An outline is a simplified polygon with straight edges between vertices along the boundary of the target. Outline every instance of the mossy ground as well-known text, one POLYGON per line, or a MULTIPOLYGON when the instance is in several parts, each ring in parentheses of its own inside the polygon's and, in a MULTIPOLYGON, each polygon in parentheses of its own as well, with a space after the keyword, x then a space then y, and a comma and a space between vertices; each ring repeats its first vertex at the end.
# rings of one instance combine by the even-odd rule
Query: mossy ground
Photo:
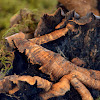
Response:
MULTIPOLYGON (((34 16, 37 21, 38 22, 41 16, 45 13, 53 13, 55 11, 57 2, 56 0, 0 0, 0 41, 1 39, 0 48, 0 67, 1 73, 0 71, 0 76, 4 74, 8 71, 9 71, 10 68, 12 68, 12 54, 7 51, 6 48, 4 40, 5 33, 6 35, 10 33, 14 34, 12 33, 17 32, 19 32, 19 30, 23 30, 26 26, 27 28, 27 25, 34 24, 32 23, 34 22, 30 23, 30 20, 23 21, 15 27, 10 28, 10 21, 11 17, 15 15, 17 13, 19 13, 20 9, 26 8, 31 10, 32 11, 33 11, 35 16, 34 16), (8 65, 8 64, 10 64, 9 68, 8 65)), ((31 27, 33 28, 37 27, 35 26, 31 27)), ((36 25, 35 23, 34 25, 36 25)))
POLYGON ((10 69, 13 68, 12 63, 13 62, 14 56, 13 52, 7 51, 5 44, 6 45, 5 43, 7 43, 3 40, 1 40, 0 43, 0 80, 6 73, 7 75, 7 71, 8 73, 10 69))
POLYGON ((35 18, 39 20, 40 16, 42 16, 43 13, 49 13, 55 11, 57 2, 56 0, 0 0, 0 39, 1 39, 3 34, 9 29, 10 23, 10 18, 15 14, 21 9, 23 8, 27 8, 33 10, 33 12, 34 12, 36 16, 35 18))

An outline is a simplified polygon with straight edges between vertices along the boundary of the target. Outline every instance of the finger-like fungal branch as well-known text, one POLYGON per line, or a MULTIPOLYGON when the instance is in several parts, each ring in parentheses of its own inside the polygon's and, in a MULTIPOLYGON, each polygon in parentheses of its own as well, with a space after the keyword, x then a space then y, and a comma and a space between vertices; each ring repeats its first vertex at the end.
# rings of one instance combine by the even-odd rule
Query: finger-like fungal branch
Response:
POLYGON ((81 96, 82 98, 82 100, 93 100, 93 98, 90 93, 88 89, 76 78, 72 78, 70 81, 73 86, 78 92, 81 96))
POLYGON ((3 78, 5 79, 0 80, 0 93, 6 92, 10 94, 12 94, 16 92, 20 89, 18 83, 19 85, 19 81, 23 81, 29 83, 27 84, 34 85, 36 83, 37 84, 37 88, 42 88, 46 91, 47 91, 51 88, 52 84, 52 83, 47 80, 37 76, 32 77, 30 76, 25 76, 11 75, 12 76, 7 76, 3 78), (15 84, 17 85, 13 88, 11 83, 15 84))
POLYGON ((37 37, 33 39, 30 39, 30 41, 34 43, 39 45, 42 44, 47 43, 47 42, 55 40, 61 37, 62 36, 63 36, 67 33, 69 29, 68 28, 64 28, 64 29, 57 30, 53 32, 52 32, 49 34, 44 35, 40 37, 37 37))
POLYGON ((87 76, 87 75, 78 71, 75 70, 71 72, 68 76, 66 74, 66 78, 70 80, 74 77, 75 77, 79 80, 86 85, 95 89, 100 90, 100 80, 97 80, 91 77, 92 76, 87 76))
MULTIPOLYGON (((90 72, 90 77, 94 78, 95 79, 100 80, 100 71, 89 69, 91 70, 87 70, 90 72)), ((77 57, 75 58, 74 58, 70 61, 73 63, 78 66, 82 66, 82 67, 86 65, 86 63, 82 60, 77 57)))
POLYGON ((82 67, 86 65, 86 63, 82 60, 80 58, 76 57, 77 58, 74 58, 70 61, 73 63, 78 66, 82 66, 82 67))
POLYGON ((25 34, 21 32, 20 32, 18 33, 17 33, 13 35, 6 37, 5 40, 6 38, 8 42, 10 46, 10 47, 14 47, 13 40, 16 39, 25 39, 25 34))
MULTIPOLYGON (((66 28, 61 29, 59 30, 55 30, 55 31, 45 35, 31 39, 28 40, 34 43, 34 44, 38 44, 38 45, 46 43, 57 39, 63 36, 65 36, 65 34, 69 31, 67 30, 72 29, 75 27, 69 23, 70 24, 67 24, 66 28)), ((20 38, 18 39, 24 39, 25 38, 25 34, 21 32, 16 34, 15 34, 11 36, 5 38, 6 40, 7 38, 7 40, 11 47, 12 45, 13 47, 13 43, 12 40, 20 38)))
POLYGON ((54 97, 61 96, 65 95, 66 92, 70 90, 70 84, 68 78, 67 80, 65 76, 63 76, 59 81, 58 83, 53 84, 51 89, 48 91, 42 94, 39 95, 45 100, 49 100, 47 99, 54 97))
POLYGON ((63 24, 64 26, 64 24, 66 20, 67 19, 63 19, 61 23, 58 24, 55 28, 55 29, 59 29, 63 24))
MULTIPOLYGON (((55 40, 63 36, 65 36, 65 35, 68 31, 70 29, 74 29, 74 26, 69 23, 65 26, 67 27, 59 30, 56 30, 48 34, 38 37, 37 37, 33 39, 28 40, 32 42, 39 45, 42 44, 55 40)), ((59 27, 58 25, 57 27, 59 27)))
POLYGON ((82 100, 93 100, 93 98, 88 90, 81 82, 81 81, 78 80, 76 75, 76 79, 74 75, 74 78, 73 75, 69 74, 70 75, 66 75, 62 77, 58 83, 53 84, 51 89, 48 91, 42 94, 39 95, 45 100, 47 100, 52 97, 62 96, 63 95, 68 91, 70 90, 70 82, 74 87, 77 91, 78 91, 82 98, 82 100))

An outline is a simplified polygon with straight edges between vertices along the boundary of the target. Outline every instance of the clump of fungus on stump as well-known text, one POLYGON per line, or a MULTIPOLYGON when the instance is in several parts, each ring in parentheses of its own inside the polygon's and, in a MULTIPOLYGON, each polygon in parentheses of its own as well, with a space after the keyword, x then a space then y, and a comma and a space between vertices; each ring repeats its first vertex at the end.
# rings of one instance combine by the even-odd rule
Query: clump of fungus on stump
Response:
MULTIPOLYGON (((69 12, 65 14, 64 13, 61 8, 59 8, 54 15, 50 15, 46 14, 44 15, 39 23, 37 28, 34 34, 35 38, 31 39, 25 39, 25 34, 21 32, 15 34, 6 38, 10 46, 16 50, 17 49, 20 53, 24 53, 27 57, 29 62, 33 64, 33 65, 36 64, 40 65, 40 66, 39 70, 43 73, 44 73, 50 76, 51 82, 38 76, 20 75, 10 75, 5 77, 1 80, 0 81, 0 93, 7 93, 12 94, 16 92, 20 89, 19 82, 19 81, 23 81, 28 83, 33 86, 36 82, 37 88, 43 88, 44 92, 40 94, 39 94, 42 99, 46 100, 53 97, 63 96, 68 91, 70 91, 70 83, 78 92, 83 100, 93 100, 93 96, 92 98, 90 91, 85 87, 87 86, 94 89, 100 90, 100 71, 90 69, 92 64, 97 60, 97 51, 95 50, 99 50, 98 43, 96 40, 94 44, 93 43, 92 37, 93 39, 92 32, 91 32, 87 29, 85 30, 86 34, 83 31, 84 27, 88 27, 94 31, 93 28, 98 29, 100 26, 100 17, 95 16, 93 13, 89 13, 87 16, 81 17, 77 16, 74 10, 69 12), (61 37, 67 37, 69 38, 65 38, 66 44, 63 43, 62 47, 67 45, 65 53, 70 55, 68 59, 66 59, 59 54, 61 53, 56 53, 50 50, 43 47, 42 44, 46 44, 48 42, 59 41, 60 43, 61 37), (88 54, 91 59, 91 64, 89 61, 87 57, 88 54), (59 22, 58 22, 56 17, 54 16, 59 16, 59 22), (83 51, 87 48, 89 47, 88 52, 83 51), (81 50, 77 56, 77 50, 79 49, 81 50), (48 25, 49 23, 50 20, 51 26, 48 25), (68 52, 69 49, 74 50, 68 52), (69 40, 71 44, 72 43, 74 43, 69 45, 69 40), (17 84, 14 86, 13 88, 13 84, 17 84), (80 28, 81 30, 83 32, 80 32, 80 28), (87 55, 82 53, 87 53, 87 55), (75 46, 72 45, 75 43, 75 46), (49 31, 45 31, 45 29, 47 30, 49 31), (5 86, 7 87, 5 90, 5 86), (86 68, 84 67, 89 66, 86 68), (90 46, 92 45, 93 47, 90 46)), ((96 35, 97 36, 93 36, 96 38, 99 33, 97 30, 96 35)), ((100 39, 96 39, 100 41, 100 39)))

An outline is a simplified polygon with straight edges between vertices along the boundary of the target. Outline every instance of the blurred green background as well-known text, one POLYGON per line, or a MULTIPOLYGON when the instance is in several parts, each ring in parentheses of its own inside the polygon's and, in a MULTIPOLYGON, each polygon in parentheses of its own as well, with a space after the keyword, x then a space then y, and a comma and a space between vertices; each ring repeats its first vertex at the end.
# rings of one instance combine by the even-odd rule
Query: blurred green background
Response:
POLYGON ((54 12, 56 8, 57 0, 0 0, 0 41, 1 39, 3 34, 9 29, 10 23, 10 18, 15 14, 21 9, 23 8, 27 8, 31 10, 35 13, 35 17, 38 21, 43 14, 44 13, 52 13, 54 12))

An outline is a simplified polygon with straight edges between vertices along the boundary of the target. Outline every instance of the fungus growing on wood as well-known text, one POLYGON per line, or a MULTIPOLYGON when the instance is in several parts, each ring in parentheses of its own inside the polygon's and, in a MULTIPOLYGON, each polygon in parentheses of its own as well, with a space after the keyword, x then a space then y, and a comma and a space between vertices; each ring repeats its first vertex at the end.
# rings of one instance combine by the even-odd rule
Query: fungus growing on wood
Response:
MULTIPOLYGON (((54 97, 63 96, 68 91, 70 91, 70 83, 78 92, 82 98, 82 100, 93 100, 93 98, 91 95, 91 94, 85 86, 95 89, 100 90, 100 71, 89 69, 87 69, 79 66, 82 64, 86 66, 87 64, 86 59, 83 61, 78 58, 77 59, 76 58, 77 62, 75 62, 75 58, 73 62, 68 61, 71 60, 71 59, 77 57, 77 48, 79 49, 81 48, 79 43, 83 42, 84 38, 86 37, 81 37, 83 40, 79 40, 82 42, 72 41, 80 37, 80 35, 84 35, 84 34, 80 33, 78 35, 77 31, 80 27, 85 27, 90 24, 91 24, 91 27, 94 27, 93 23, 94 24, 99 24, 100 19, 96 19, 98 18, 94 15, 92 15, 96 18, 92 19, 91 19, 91 15, 85 17, 86 20, 83 19, 85 18, 79 18, 77 19, 74 15, 75 12, 73 10, 71 13, 67 14, 65 14, 61 21, 56 25, 54 25, 54 30, 48 33, 44 32, 45 33, 41 34, 43 27, 38 26, 37 29, 42 29, 38 31, 41 33, 36 33, 36 37, 32 39, 25 39, 25 34, 21 32, 18 33, 14 35, 10 36, 6 38, 10 46, 16 50, 16 49, 21 53, 22 53, 27 56, 27 60, 34 65, 35 64, 36 64, 40 65, 39 70, 43 73, 48 74, 52 82, 49 81, 38 76, 33 76, 35 77, 29 76, 23 76, 18 75, 8 76, 4 77, 4 79, 0 80, 1 84, 1 93, 6 92, 12 94, 16 92, 20 89, 18 81, 24 81, 30 84, 30 85, 34 85, 37 81, 37 88, 43 88, 45 91, 39 95, 45 100, 54 97), (59 54, 47 49, 42 46, 42 44, 52 41, 56 40, 56 39, 60 40, 61 38, 62 37, 69 36, 69 31, 71 35, 69 38, 66 38, 67 42, 67 44, 66 45, 70 47, 73 51, 68 51, 74 55, 73 58, 70 54, 69 60, 66 59, 59 54), (7 78, 10 85, 9 84, 7 91, 3 91, 4 86, 3 85, 3 84, 7 78), (71 45, 68 44, 68 39, 70 40, 72 37, 71 45), (12 84, 16 84, 17 85, 13 88, 12 89, 12 84), (75 47, 71 47, 74 43, 76 43, 75 47), (88 21, 89 17, 92 21, 88 21), (76 26, 78 26, 78 27, 76 30, 76 26), (75 21, 76 19, 77 21, 77 22, 75 21), (80 90, 84 89, 83 90, 83 91, 80 90), (82 19, 82 23, 81 21, 82 19)), ((82 49, 80 50, 83 55, 84 48, 88 46, 90 46, 86 44, 84 44, 82 49)), ((95 57, 93 56, 96 56, 97 52, 94 52, 96 53, 91 55, 93 55, 92 60, 95 61, 95 57)), ((90 50, 91 52, 95 49, 99 49, 96 46, 90 50)), ((61 9, 58 9, 58 11, 61 11, 61 9)), ((48 31, 50 31, 50 28, 48 28, 48 31)), ((89 33, 85 34, 89 36, 89 33)), ((90 40, 86 42, 90 43, 90 40)), ((95 45, 99 46, 96 44, 95 44, 95 45)), ((80 55, 81 57, 83 56, 81 55, 80 55)), ((48 16, 50 15, 45 15, 48 16)))

